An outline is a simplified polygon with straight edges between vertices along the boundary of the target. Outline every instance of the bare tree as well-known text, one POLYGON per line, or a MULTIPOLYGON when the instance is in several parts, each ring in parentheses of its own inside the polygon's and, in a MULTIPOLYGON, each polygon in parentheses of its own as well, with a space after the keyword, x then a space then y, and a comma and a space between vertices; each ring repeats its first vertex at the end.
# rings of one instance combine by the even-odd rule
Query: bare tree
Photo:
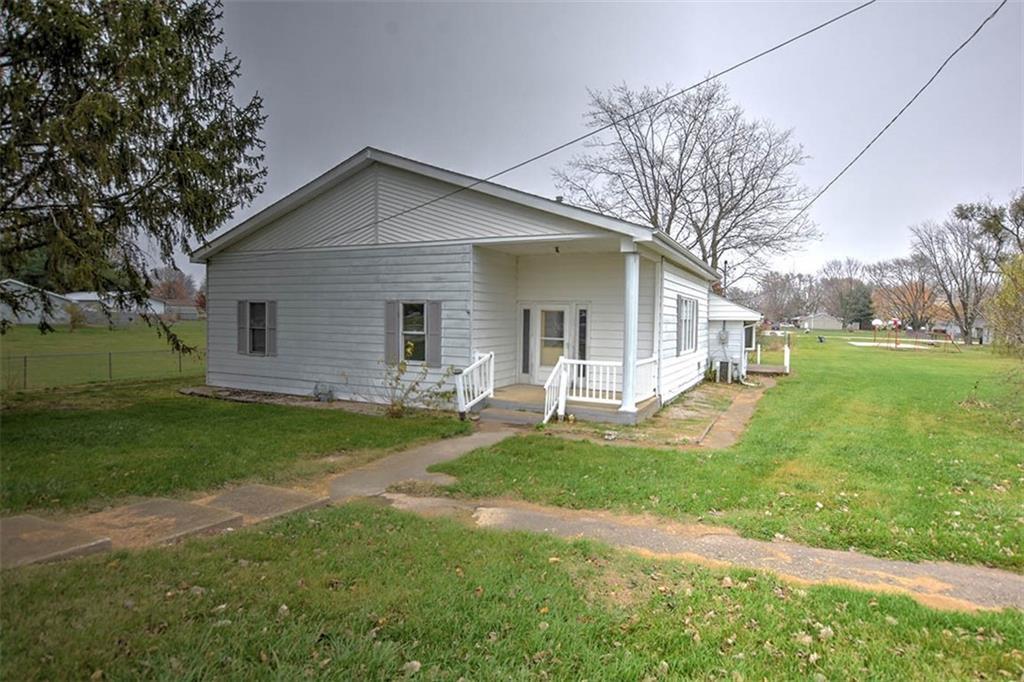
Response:
POLYGON ((821 307, 829 314, 840 320, 844 326, 855 320, 862 311, 855 309, 863 295, 864 283, 862 278, 864 274, 864 265, 856 259, 847 258, 843 260, 837 259, 826 262, 818 274, 821 307))
POLYGON ((949 311, 968 343, 972 342, 974 325, 981 312, 983 302, 993 293, 998 277, 995 267, 996 251, 992 239, 987 235, 971 220, 956 216, 956 212, 942 223, 927 222, 910 228, 913 234, 913 252, 927 263, 936 284, 942 293, 949 311))
POLYGON ((150 291, 150 295, 160 300, 192 300, 196 293, 195 282, 191 276, 173 267, 168 266, 160 268, 154 271, 151 279, 154 283, 150 291))
POLYGON ((1013 194, 1007 206, 997 206, 989 200, 978 203, 956 205, 953 217, 974 222, 981 231, 993 239, 1001 260, 1024 253, 1024 188, 1020 188, 1013 194))
POLYGON ((926 260, 919 253, 907 258, 896 258, 865 266, 865 273, 875 289, 875 296, 878 303, 878 312, 883 315, 896 317, 918 330, 928 325, 936 315, 937 292, 931 276, 931 270, 926 260))
POLYGON ((729 280, 736 281, 774 255, 786 253, 819 235, 811 220, 799 210, 810 195, 794 171, 807 158, 801 146, 793 141, 791 131, 779 131, 766 121, 748 119, 740 107, 731 102, 724 84, 714 81, 683 95, 668 99, 672 86, 634 90, 623 84, 606 93, 590 91, 591 107, 586 117, 590 127, 609 129, 587 142, 588 150, 572 159, 564 169, 554 171, 557 183, 571 203, 665 231, 717 269, 729 260, 729 280))
POLYGON ((816 279, 811 275, 799 273, 783 273, 775 271, 770 271, 758 278, 758 288, 755 307, 771 321, 785 321, 810 312, 815 312, 818 302, 818 288, 816 279))

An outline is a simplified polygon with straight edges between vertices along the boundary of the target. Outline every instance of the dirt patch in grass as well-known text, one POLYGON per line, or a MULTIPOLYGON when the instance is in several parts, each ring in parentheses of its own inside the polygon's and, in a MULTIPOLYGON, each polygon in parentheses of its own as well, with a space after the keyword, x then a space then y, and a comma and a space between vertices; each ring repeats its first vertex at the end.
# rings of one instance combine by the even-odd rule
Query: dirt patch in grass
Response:
POLYGON ((592 439, 604 443, 678 449, 698 446, 713 424, 730 406, 736 397, 746 391, 756 390, 736 384, 703 383, 674 400, 649 419, 634 426, 587 422, 566 422, 549 424, 545 431, 561 437, 592 439))

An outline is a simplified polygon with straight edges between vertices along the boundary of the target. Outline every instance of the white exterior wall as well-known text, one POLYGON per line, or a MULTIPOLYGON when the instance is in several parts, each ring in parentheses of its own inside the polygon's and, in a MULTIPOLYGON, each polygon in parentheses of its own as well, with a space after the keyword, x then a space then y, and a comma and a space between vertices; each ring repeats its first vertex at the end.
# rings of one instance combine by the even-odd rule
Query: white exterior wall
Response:
POLYGON ((218 386, 304 395, 311 394, 317 381, 330 385, 338 398, 381 402, 385 347, 385 300, 442 300, 442 369, 431 369, 431 377, 438 377, 446 366, 465 367, 470 361, 470 304, 472 247, 463 245, 340 250, 292 251, 269 254, 226 252, 216 255, 207 263, 208 301, 208 339, 207 384, 218 386), (237 354, 237 300, 277 300, 277 356, 270 357, 237 354))
POLYGON ((741 374, 745 374, 744 349, 744 322, 737 321, 710 320, 708 327, 708 337, 709 357, 712 363, 720 361, 730 361, 736 363, 741 370, 741 374), (727 336, 724 344, 721 340, 720 336, 723 326, 727 336))
POLYGON ((517 316, 516 295, 517 289, 516 256, 481 247, 473 247, 472 342, 474 352, 495 352, 495 385, 499 387, 517 383, 517 316))
POLYGON ((708 322, 708 300, 709 288, 707 282, 668 262, 663 261, 661 283, 661 326, 660 375, 659 392, 663 402, 667 402, 701 381, 708 362, 707 330, 708 322), (695 350, 676 355, 676 333, 677 299, 679 295, 697 299, 699 306, 697 338, 697 346, 695 350))

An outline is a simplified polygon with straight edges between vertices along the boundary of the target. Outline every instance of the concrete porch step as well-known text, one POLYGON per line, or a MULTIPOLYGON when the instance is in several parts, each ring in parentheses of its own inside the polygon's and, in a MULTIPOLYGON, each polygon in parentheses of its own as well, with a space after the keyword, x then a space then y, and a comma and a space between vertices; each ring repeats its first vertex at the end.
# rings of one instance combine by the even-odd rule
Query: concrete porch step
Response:
POLYGON ((479 412, 480 421, 485 422, 499 423, 519 425, 535 425, 541 422, 541 414, 538 412, 518 410, 492 406, 488 406, 479 412))

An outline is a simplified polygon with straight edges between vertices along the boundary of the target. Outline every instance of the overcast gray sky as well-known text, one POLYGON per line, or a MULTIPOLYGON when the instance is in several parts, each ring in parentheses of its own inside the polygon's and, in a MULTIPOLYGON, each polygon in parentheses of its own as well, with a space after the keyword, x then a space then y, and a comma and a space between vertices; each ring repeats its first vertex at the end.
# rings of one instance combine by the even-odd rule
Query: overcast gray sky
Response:
MULTIPOLYGON (((260 91, 269 117, 264 132, 269 177, 263 197, 237 217, 243 219, 368 145, 476 176, 487 175, 582 133, 588 88, 605 89, 617 83, 684 86, 805 29, 858 3, 782 2, 360 4, 336 2, 227 2, 224 20, 227 47, 243 60, 239 95, 260 91)), ((775 263, 783 270, 812 271, 828 258, 850 256, 870 261, 906 252, 909 224, 942 217, 955 203, 991 196, 1001 202, 1024 181, 1024 25, 1021 0, 1012 0, 870 152, 811 209, 824 239, 775 263)), ((725 77, 733 98, 751 114, 791 129, 811 158, 799 172, 812 189, 824 184, 865 144, 997 3, 993 0, 951 2, 882 0, 863 11, 725 77)), ((499 182, 547 196, 557 194, 550 170, 572 154, 566 151, 503 177, 499 182)))

